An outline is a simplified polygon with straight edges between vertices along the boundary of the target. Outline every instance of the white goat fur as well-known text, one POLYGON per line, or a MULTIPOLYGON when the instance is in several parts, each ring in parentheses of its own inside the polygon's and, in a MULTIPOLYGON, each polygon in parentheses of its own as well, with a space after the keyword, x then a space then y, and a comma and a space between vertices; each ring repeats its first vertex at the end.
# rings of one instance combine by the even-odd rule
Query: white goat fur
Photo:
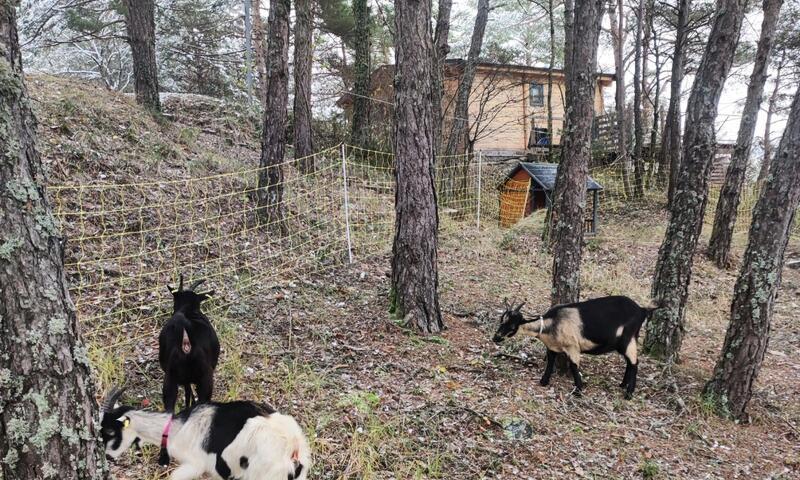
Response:
MULTIPOLYGON (((267 416, 259 416, 248 419, 233 441, 222 452, 222 457, 231 470, 231 476, 241 480, 286 480, 289 473, 295 470, 294 460, 298 460, 303 466, 302 474, 295 480, 305 480, 312 463, 309 446, 301 428, 292 417, 275 412, 267 416), (245 468, 240 467, 239 458, 248 457, 249 465, 245 468)), ((215 479, 222 479, 216 472, 216 455, 205 450, 203 446, 210 429, 215 410, 210 404, 196 407, 185 423, 179 416, 172 421, 167 450, 170 456, 179 466, 171 475, 171 480, 193 480, 207 473, 215 479)), ((137 437, 147 443, 160 445, 161 435, 170 415, 166 413, 155 413, 133 410, 125 414, 131 424, 123 430, 123 439, 118 449, 106 452, 113 458, 117 458, 129 448, 137 437)))

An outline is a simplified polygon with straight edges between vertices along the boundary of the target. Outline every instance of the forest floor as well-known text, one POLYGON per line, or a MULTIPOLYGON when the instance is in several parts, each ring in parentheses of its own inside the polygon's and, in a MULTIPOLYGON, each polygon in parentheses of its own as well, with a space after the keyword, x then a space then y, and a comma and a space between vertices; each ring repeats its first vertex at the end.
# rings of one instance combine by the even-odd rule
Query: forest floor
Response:
MULTIPOLYGON (((504 297, 527 302, 525 310, 539 313, 548 307, 551 259, 542 248, 538 215, 508 230, 489 226, 479 229, 443 216, 440 237, 440 297, 447 329, 441 336, 421 336, 404 328, 389 312, 389 258, 387 252, 275 286, 269 294, 256 298, 235 314, 212 319, 223 346, 214 394, 219 400, 241 398, 268 402, 297 418, 309 435, 316 459, 311 478, 330 479, 637 478, 659 479, 800 478, 800 332, 795 314, 800 302, 800 272, 787 267, 776 306, 770 344, 749 410, 752 421, 742 425, 717 417, 701 394, 723 342, 736 270, 718 270, 703 258, 701 244, 695 263, 681 363, 671 369, 644 356, 640 362, 638 389, 632 401, 623 400, 619 384, 625 363, 617 354, 583 358, 582 369, 586 385, 583 397, 573 397, 571 379, 555 376, 549 387, 539 387, 545 349, 535 340, 513 339, 500 347, 491 342, 504 297)), ((599 235, 587 240, 582 274, 583 298, 620 293, 645 302, 667 216, 658 208, 643 208, 623 216, 603 215, 599 235)), ((100 154, 93 165, 76 167, 60 149, 64 138, 76 138, 75 122, 50 118, 53 92, 40 85, 32 89, 38 102, 47 159, 55 179, 87 180, 93 168, 114 179, 116 167, 100 154)), ((136 344, 137 355, 122 360, 128 386, 127 400, 145 406, 160 403, 161 372, 158 365, 156 337, 136 344)), ((156 466, 157 449, 147 447, 142 456, 128 455, 112 468, 119 479, 166 478, 168 471, 156 466)), ((196 151, 176 146, 173 164, 184 157, 194 168, 205 168, 196 151)), ((250 158, 257 156, 257 139, 250 134, 234 145, 250 158)), ((148 176, 152 165, 125 163, 138 177, 148 176)), ((158 155, 173 151, 170 142, 160 135, 158 155)), ((70 90, 74 85, 38 79, 40 83, 70 90)), ((213 139, 216 129, 203 126, 196 133, 213 139)), ((800 245, 790 244, 789 258, 800 256, 800 245)), ((120 111, 130 108, 130 102, 121 102, 120 111)))

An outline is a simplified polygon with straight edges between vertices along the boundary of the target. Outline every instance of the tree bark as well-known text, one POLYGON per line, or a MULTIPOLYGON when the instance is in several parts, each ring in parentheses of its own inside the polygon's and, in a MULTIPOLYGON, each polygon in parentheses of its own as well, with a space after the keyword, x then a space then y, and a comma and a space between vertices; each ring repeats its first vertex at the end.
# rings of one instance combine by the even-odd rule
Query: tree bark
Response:
POLYGON ((716 146, 714 125, 720 96, 732 64, 746 6, 746 0, 720 0, 704 54, 698 69, 687 108, 687 118, 684 136, 683 158, 677 180, 671 213, 664 240, 660 249, 652 289, 652 296, 660 301, 661 308, 655 311, 647 326, 647 334, 644 344, 644 351, 655 357, 677 361, 684 330, 684 316, 695 249, 702 226, 708 191, 708 182, 716 146))
MULTIPOLYGON (((564 0, 564 63, 563 68, 565 79, 570 77, 571 64, 568 60, 573 57, 572 51, 573 45, 575 14, 575 7, 574 0, 564 0)), ((568 118, 567 114, 569 107, 568 103, 569 99, 568 90, 569 87, 568 82, 565 82, 564 89, 564 107, 565 117, 562 130, 566 131, 568 118)))
POLYGON ((767 346, 776 295, 780 285, 785 252, 800 196, 800 89, 795 96, 789 118, 780 145, 755 208, 749 234, 749 241, 734 291, 734 297, 731 307, 731 318, 720 357, 716 364, 712 378, 705 388, 705 394, 713 400, 720 413, 730 415, 738 419, 744 419, 747 406, 752 395, 753 385, 759 373, 767 346))
POLYGON ((353 112, 351 128, 351 141, 354 145, 364 148, 369 147, 371 140, 369 120, 370 110, 370 80, 371 64, 370 11, 367 0, 352 0, 352 7, 355 23, 354 47, 355 51, 353 67, 354 76, 353 101, 353 112))
POLYGON ((294 120, 293 138, 295 147, 295 158, 303 159, 297 165, 303 173, 313 172, 315 168, 313 154, 311 98, 312 70, 313 40, 312 9, 310 0, 296 0, 295 7, 294 54, 294 85, 295 91, 293 108, 294 120))
POLYGON ((257 72, 258 84, 258 92, 259 98, 262 108, 265 107, 266 101, 267 72, 266 65, 265 29, 261 14, 261 0, 252 0, 253 20, 253 35, 255 58, 255 63, 257 72))
POLYGON ((480 55, 489 12, 489 0, 478 0, 477 13, 472 34, 469 51, 458 86, 451 129, 444 154, 451 156, 462 153, 467 144, 469 127, 469 100, 475 76, 476 65, 480 55))
POLYGON ((685 51, 691 0, 678 0, 678 15, 676 31, 676 38, 672 60, 670 86, 670 95, 659 159, 659 185, 668 187, 668 202, 671 206, 674 191, 674 187, 681 159, 681 110, 680 99, 682 91, 681 87, 684 75, 685 51))
POLYGON ((767 76, 771 48, 774 41, 778 16, 783 0, 763 0, 763 20, 753 69, 748 86, 748 91, 740 125, 737 140, 720 194, 709 244, 707 255, 719 268, 729 267, 731 242, 736 222, 741 190, 744 181, 757 120, 767 76))
POLYGON ((132 53, 135 95, 138 103, 155 112, 160 112, 161 108, 159 97, 158 70, 156 59, 155 42, 155 0, 123 0, 125 8, 125 15, 128 40, 132 53))
POLYGON ((625 118, 625 92, 623 50, 625 38, 623 0, 612 0, 609 4, 613 8, 609 10, 609 16, 615 65, 615 106, 617 129, 617 158, 622 163, 623 186, 626 196, 632 196, 632 187, 630 179, 631 168, 630 159, 627 149, 627 132, 625 118))
POLYGON ((644 194, 644 185, 643 138, 643 118, 642 85, 643 81, 642 68, 643 51, 642 42, 644 18, 645 0, 639 0, 635 15, 636 17, 636 34, 634 48, 634 105, 633 105, 634 117, 634 197, 641 198, 644 194))
POLYGON ((396 214, 392 261, 393 311, 408 326, 426 333, 438 333, 444 328, 438 297, 437 235, 438 219, 436 192, 434 186, 435 141, 433 137, 432 77, 433 49, 431 26, 431 0, 395 0, 396 49, 395 102, 394 142, 396 187, 395 206, 396 214))
POLYGON ((555 162, 554 156, 553 141, 554 137, 553 126, 552 97, 553 99, 553 70, 555 66, 556 47, 555 40, 555 29, 554 6, 553 0, 548 0, 549 45, 549 59, 547 79, 547 129, 549 137, 548 142, 548 162, 555 162))
POLYGON ((284 231, 283 186, 284 175, 283 168, 285 153, 288 94, 288 56, 290 0, 270 0, 268 47, 267 52, 268 76, 266 91, 266 100, 262 136, 262 146, 257 195, 259 219, 268 226, 277 226, 280 231, 284 231))
MULTIPOLYGON (((655 162, 656 148, 660 123, 661 107, 660 101, 661 89, 661 71, 660 52, 658 46, 658 31, 651 25, 655 68, 655 90, 653 98, 653 116, 650 134, 650 145, 649 160, 651 164, 655 162)), ((653 11, 649 17, 652 25, 655 16, 653 11)), ((652 174, 648 181, 651 182, 653 178, 652 174)))
POLYGON ((763 158, 758 177, 758 182, 761 183, 765 180, 768 173, 772 154, 771 135, 772 119, 777 107, 777 101, 780 87, 782 71, 784 64, 785 52, 777 66, 773 90, 769 100, 765 125, 765 130, 763 139, 764 147, 763 158))
POLYGON ((452 6, 452 0, 440 0, 438 9, 434 39, 434 46, 433 89, 434 135, 437 154, 443 150, 444 140, 442 136, 444 120, 443 106, 444 92, 444 72, 445 62, 450 49, 449 42, 450 18, 452 6))
POLYGON ((0 126, 3 133, 0 139, 0 225, 0 314, 0 424, 0 478, 17 479, 65 478, 72 479, 98 479, 107 477, 104 453, 94 426, 98 411, 86 348, 80 337, 80 330, 64 274, 62 241, 44 190, 44 167, 35 146, 36 123, 24 82, 16 22, 15 2, 4 2, 0 7, 0 126))
POLYGON ((594 116, 595 75, 600 22, 602 18, 604 0, 577 2, 575 6, 572 38, 571 57, 565 57, 565 68, 570 74, 566 77, 568 101, 567 120, 568 127, 565 133, 562 150, 562 160, 558 167, 554 196, 552 225, 554 252, 551 303, 556 304, 578 301, 580 297, 580 272, 584 223, 584 210, 588 169, 591 158, 591 128, 594 116))

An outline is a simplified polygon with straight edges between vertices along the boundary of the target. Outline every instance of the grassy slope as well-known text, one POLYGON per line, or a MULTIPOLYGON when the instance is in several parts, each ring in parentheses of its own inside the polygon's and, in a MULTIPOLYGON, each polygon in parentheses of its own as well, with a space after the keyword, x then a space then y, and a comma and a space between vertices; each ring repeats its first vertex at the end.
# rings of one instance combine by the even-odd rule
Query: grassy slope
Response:
MULTIPOLYGON (((734 273, 718 271, 698 256, 682 364, 674 373, 675 383, 664 380, 661 366, 644 357, 636 398, 624 402, 617 386, 625 364, 616 356, 585 358, 583 369, 588 386, 583 399, 570 396, 571 381, 557 377, 547 389, 538 386, 544 349, 536 342, 514 341, 500 349, 489 341, 502 297, 526 300, 532 313, 547 307, 550 259, 543 253, 534 220, 505 231, 489 228, 480 231, 444 218, 440 258, 442 302, 449 328, 442 337, 420 337, 398 327, 388 313, 388 258, 384 256, 278 286, 238 313, 214 320, 223 342, 223 356, 217 374, 216 397, 267 400, 298 418, 309 433, 316 453, 315 478, 714 478, 797 478, 800 446, 800 362, 796 312, 800 274, 787 269, 777 307, 773 336, 751 410, 754 422, 740 426, 715 418, 698 396, 723 339, 734 273)), ((136 109, 129 98, 72 81, 34 76, 29 82, 40 121, 41 145, 54 183, 176 178, 244 168, 256 162, 258 144, 253 124, 228 109, 203 102, 181 103, 174 122, 156 122, 136 109)), ((665 219, 662 214, 645 211, 634 218, 603 218, 602 234, 588 242, 584 270, 584 297, 620 293, 645 300, 665 219)), ((158 403, 161 377, 152 340, 142 344, 135 355, 98 365, 98 376, 106 382, 128 378, 130 402, 158 403)), ((161 478, 165 474, 155 467, 154 449, 147 449, 144 458, 129 457, 115 470, 120 478, 161 478)))

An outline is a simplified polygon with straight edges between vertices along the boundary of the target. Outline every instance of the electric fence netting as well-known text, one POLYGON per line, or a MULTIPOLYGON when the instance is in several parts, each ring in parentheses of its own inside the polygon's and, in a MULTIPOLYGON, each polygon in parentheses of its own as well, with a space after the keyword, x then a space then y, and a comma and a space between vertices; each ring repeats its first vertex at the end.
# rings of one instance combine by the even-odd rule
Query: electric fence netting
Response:
MULTIPOLYGON (((216 294, 205 310, 217 317, 233 314, 252 297, 262 295, 276 286, 342 265, 354 259, 363 260, 390 252, 394 227, 394 158, 391 154, 340 144, 306 158, 288 160, 280 165, 182 179, 121 184, 56 185, 48 189, 66 241, 65 266, 73 298, 93 356, 112 348, 117 356, 123 346, 133 350, 141 339, 155 338, 164 318, 171 314, 171 298, 165 287, 182 273, 190 279, 206 278, 216 294), (272 168, 283 169, 281 218, 268 223, 260 219, 256 199, 259 175, 272 168), (313 163, 314 170, 303 172, 300 167, 313 163)), ((442 234, 466 224, 480 228, 510 227, 531 212, 531 182, 506 178, 511 165, 485 162, 480 152, 437 158, 435 178, 442 234)), ((603 186, 598 207, 602 215, 621 214, 643 204, 665 205, 665 193, 653 174, 643 177, 643 195, 633 196, 618 165, 594 168, 589 174, 603 186)), ((757 196, 756 187, 747 187, 741 197, 735 239, 745 238, 757 196)), ((705 221, 712 222, 720 188, 711 188, 705 221)))

